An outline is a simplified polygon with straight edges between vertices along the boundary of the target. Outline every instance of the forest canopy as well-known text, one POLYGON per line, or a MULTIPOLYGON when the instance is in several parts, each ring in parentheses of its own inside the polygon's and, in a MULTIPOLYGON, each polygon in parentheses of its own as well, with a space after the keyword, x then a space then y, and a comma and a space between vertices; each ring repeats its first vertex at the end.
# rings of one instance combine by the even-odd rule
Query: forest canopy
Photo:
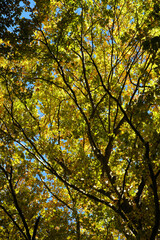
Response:
POLYGON ((0 239, 19 240, 59 240, 83 240, 121 239, 154 240, 160 237, 160 134, 160 8, 159 0, 63 0, 59 1, 51 0, 35 0, 34 4, 26 0, 3 0, 0 5, 0 158, 0 239))

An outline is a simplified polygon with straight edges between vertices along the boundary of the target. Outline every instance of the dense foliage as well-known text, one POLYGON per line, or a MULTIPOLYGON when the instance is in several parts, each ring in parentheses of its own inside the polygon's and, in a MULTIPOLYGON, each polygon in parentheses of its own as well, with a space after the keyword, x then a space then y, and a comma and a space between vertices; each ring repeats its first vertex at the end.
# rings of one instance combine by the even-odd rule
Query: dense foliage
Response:
POLYGON ((3 0, 1 4, 4 12, 1 16, 0 37, 0 143, 0 239, 18 240, 23 239, 30 240, 79 239, 125 239, 154 240, 158 236, 160 213, 159 205, 160 191, 160 80, 159 76, 160 68, 160 8, 157 0, 135 0, 131 1, 121 0, 75 0, 49 1, 37 0, 31 9, 29 1, 3 0))

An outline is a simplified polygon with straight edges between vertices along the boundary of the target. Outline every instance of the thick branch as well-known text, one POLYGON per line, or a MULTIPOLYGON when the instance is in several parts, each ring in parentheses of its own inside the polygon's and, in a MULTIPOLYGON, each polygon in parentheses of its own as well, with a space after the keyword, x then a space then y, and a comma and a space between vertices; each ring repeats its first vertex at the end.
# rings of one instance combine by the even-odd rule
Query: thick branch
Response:
POLYGON ((149 147, 149 143, 147 142, 145 145, 146 151, 145 156, 147 160, 148 166, 150 172, 150 176, 152 181, 152 187, 154 196, 155 212, 155 220, 154 227, 153 227, 151 235, 150 240, 154 240, 158 232, 160 219, 160 214, 159 203, 158 190, 157 186, 156 177, 154 174, 151 162, 149 155, 149 151, 150 151, 149 147))
POLYGON ((38 226, 40 219, 41 216, 37 216, 39 217, 37 218, 35 223, 34 230, 32 238, 32 240, 35 240, 38 227, 38 226))

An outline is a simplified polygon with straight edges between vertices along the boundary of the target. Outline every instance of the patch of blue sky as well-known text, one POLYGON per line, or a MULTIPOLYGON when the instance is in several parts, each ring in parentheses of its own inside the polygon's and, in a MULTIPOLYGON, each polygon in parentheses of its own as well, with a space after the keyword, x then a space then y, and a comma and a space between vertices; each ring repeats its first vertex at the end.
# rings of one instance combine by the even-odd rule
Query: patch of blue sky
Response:
POLYGON ((133 17, 130 21, 131 24, 136 21, 135 20, 133 17))
MULTIPOLYGON (((41 119, 45 114, 42 112, 41 111, 39 106, 37 104, 36 108, 38 109, 39 118, 41 119)), ((38 100, 38 104, 41 105, 43 105, 42 102, 38 100)))
POLYGON ((54 77, 55 78, 59 77, 58 76, 55 71, 51 71, 51 73, 54 77))
POLYGON ((76 9, 75 12, 76 13, 79 15, 81 15, 82 10, 83 9, 79 7, 79 8, 76 9))
MULTIPOLYGON (((19 6, 22 7, 24 7, 24 10, 22 11, 21 18, 31 19, 31 14, 33 13, 25 11, 25 6, 23 2, 21 1, 19 6)), ((11 32, 13 32, 17 27, 17 25, 13 25, 15 26, 9 26, 7 29, 11 32)), ((30 0, 30 6, 32 9, 35 5, 35 2, 32 0, 30 0)))
POLYGON ((108 11, 110 9, 112 9, 112 6, 108 5, 107 6, 108 11))
MULTIPOLYGON (((31 15, 30 17, 31 13, 32 12, 26 12, 24 9, 21 15, 21 17, 28 18, 26 19, 31 19, 31 15)), ((35 2, 32 0, 30 0, 30 6, 32 9, 35 5, 35 2)), ((22 7, 26 7, 25 6, 23 2, 20 2, 20 6, 22 7)))

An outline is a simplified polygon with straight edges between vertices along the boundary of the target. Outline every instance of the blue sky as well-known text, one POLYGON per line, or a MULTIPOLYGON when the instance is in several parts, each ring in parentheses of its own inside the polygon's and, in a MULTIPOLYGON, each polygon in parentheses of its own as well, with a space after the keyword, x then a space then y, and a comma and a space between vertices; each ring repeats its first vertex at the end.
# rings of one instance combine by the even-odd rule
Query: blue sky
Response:
MULTIPOLYGON (((28 12, 23 11, 22 16, 22 17, 29 18, 31 17, 29 15, 31 14, 28 12)), ((32 0, 30 0, 30 7, 33 8, 35 4, 36 3, 32 0)), ((22 6, 24 6, 24 4, 22 3, 19 4, 22 6)))

